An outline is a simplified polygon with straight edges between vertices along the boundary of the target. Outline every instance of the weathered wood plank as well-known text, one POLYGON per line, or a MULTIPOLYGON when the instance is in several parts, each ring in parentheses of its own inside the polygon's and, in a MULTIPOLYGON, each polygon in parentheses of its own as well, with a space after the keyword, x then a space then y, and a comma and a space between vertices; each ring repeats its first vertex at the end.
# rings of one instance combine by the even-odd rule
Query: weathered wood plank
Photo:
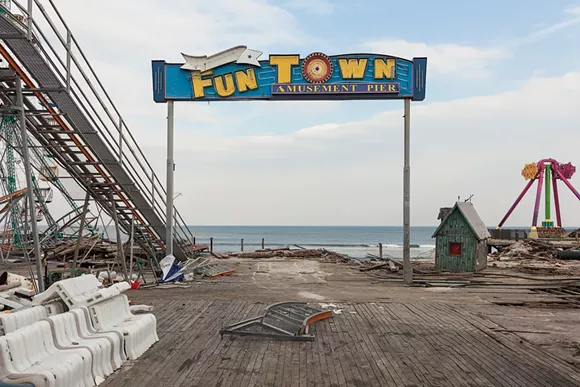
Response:
MULTIPOLYGON (((236 369, 240 367, 238 362, 242 360, 245 353, 246 338, 234 336, 224 336, 223 341, 228 340, 231 342, 231 346, 224 355, 223 360, 216 369, 212 369, 205 372, 201 382, 202 385, 206 385, 213 382, 222 385, 232 379, 237 373, 236 369)), ((241 313, 234 317, 233 322, 246 319, 252 316, 252 308, 253 304, 245 302, 241 313)))
MULTIPOLYGON (((478 360, 479 366, 483 365, 488 370, 496 370, 501 373, 498 377, 500 385, 513 386, 521 386, 532 385, 528 375, 519 373, 518 364, 514 364, 513 359, 516 354, 503 347, 494 339, 488 340, 483 333, 469 322, 454 318, 454 311, 443 304, 436 312, 429 307, 425 308, 433 315, 437 315, 439 320, 444 322, 453 321, 456 334, 453 336, 457 346, 464 349, 467 359, 473 359, 474 364, 478 360)), ((433 319, 431 315, 427 315, 429 319, 433 319)))
POLYGON ((355 316, 356 318, 355 324, 356 324, 362 328, 365 324, 373 329, 372 334, 363 335, 368 349, 377 366, 380 370, 384 381, 383 385, 389 385, 404 386, 405 383, 399 376, 395 365, 391 361, 390 357, 383 353, 376 339, 382 335, 380 327, 384 324, 373 315, 367 316, 366 308, 362 305, 353 305, 353 309, 357 312, 355 316))
POLYGON ((355 357, 353 366, 359 370, 362 378, 361 382, 367 381, 372 385, 380 385, 379 381, 382 381, 382 373, 378 368, 374 357, 366 345, 364 338, 365 335, 361 332, 357 323, 357 313, 353 307, 349 307, 347 318, 344 319, 349 339, 355 344, 351 347, 351 351, 354 350, 355 357))
MULTIPOLYGON (((264 341, 264 338, 245 337, 240 344, 243 344, 243 351, 242 356, 239 357, 236 367, 230 375, 228 379, 222 384, 223 387, 238 386, 246 387, 248 383, 242 383, 248 374, 248 368, 252 358, 257 351, 260 343, 264 341)), ((264 312, 264 308, 262 304, 255 304, 248 308, 249 310, 247 318, 258 316, 264 312)))
POLYGON ((332 359, 336 362, 335 368, 339 369, 343 377, 345 386, 350 386, 355 385, 354 377, 351 369, 350 369, 348 360, 346 356, 346 352, 345 348, 348 344, 341 336, 342 326, 339 319, 333 319, 329 321, 333 335, 328 335, 332 353, 336 356, 332 359))
POLYGON ((218 318, 214 319, 215 323, 213 325, 209 319, 206 325, 200 327, 210 338, 201 350, 197 349, 199 354, 197 362, 177 379, 176 385, 188 386, 200 384, 202 378, 208 375, 215 375, 216 370, 225 356, 230 347, 232 342, 226 338, 222 339, 218 332, 218 330, 222 323, 225 324, 232 322, 236 315, 241 312, 245 306, 244 302, 232 304, 227 302, 222 302, 217 304, 222 312, 221 314, 217 313, 218 318))
POLYGON ((313 328, 317 336, 314 342, 314 349, 318 356, 318 364, 320 364, 320 372, 323 384, 324 385, 330 384, 336 386, 340 385, 337 371, 335 367, 335 363, 331 361, 329 354, 330 354, 330 347, 326 341, 328 336, 330 321, 322 321, 318 324, 316 324, 313 328))
POLYGON ((417 331, 424 339, 429 354, 432 351, 438 351, 441 353, 436 362, 427 362, 427 368, 436 379, 444 383, 446 379, 446 374, 451 374, 454 379, 454 384, 459 382, 453 377, 457 373, 467 372, 468 374, 472 375, 478 385, 498 385, 499 381, 493 379, 489 380, 485 372, 478 372, 464 356, 464 351, 457 343, 452 341, 454 336, 452 331, 448 334, 442 334, 438 328, 440 324, 424 320, 423 315, 419 313, 415 313, 415 309, 405 305, 409 310, 409 314, 414 314, 417 322, 417 331), (448 373, 442 374, 436 369, 443 364, 448 373))
POLYGON ((384 304, 384 308, 379 314, 375 311, 367 304, 364 305, 367 311, 367 318, 372 315, 380 316, 387 329, 383 330, 383 334, 378 341, 380 345, 381 350, 391 356, 395 368, 399 374, 401 379, 407 383, 411 383, 417 385, 421 383, 411 368, 412 363, 406 354, 408 343, 402 339, 402 333, 400 329, 402 322, 398 321, 398 317, 390 313, 388 309, 389 304, 384 304))
MULTIPOLYGON (((481 318, 475 319, 468 319, 462 318, 458 320, 460 324, 468 324, 481 331, 481 337, 493 337, 498 348, 502 348, 507 353, 506 356, 511 357, 511 365, 523 379, 523 376, 532 383, 549 386, 567 386, 571 383, 580 384, 580 377, 577 372, 570 372, 570 367, 544 351, 527 344, 527 343, 514 335, 507 332, 499 333, 491 330, 489 326, 497 326, 497 324, 481 318)), ((448 307, 451 312, 462 316, 471 315, 463 310, 448 307)), ((484 339, 479 339, 481 344, 485 343, 484 339)))
POLYGON ((526 316, 515 308, 483 307, 425 303, 369 303, 347 304, 343 312, 331 319, 318 322, 311 328, 316 337, 314 342, 286 342, 265 338, 220 336, 218 331, 221 326, 260 314, 266 305, 245 301, 199 301, 165 300, 162 295, 145 301, 156 308, 160 341, 135 362, 124 367, 106 380, 102 386, 150 387, 162 385, 181 386, 277 386, 391 386, 555 386, 580 385, 580 372, 542 349, 529 344, 478 314, 483 309, 492 316, 507 312, 526 316))

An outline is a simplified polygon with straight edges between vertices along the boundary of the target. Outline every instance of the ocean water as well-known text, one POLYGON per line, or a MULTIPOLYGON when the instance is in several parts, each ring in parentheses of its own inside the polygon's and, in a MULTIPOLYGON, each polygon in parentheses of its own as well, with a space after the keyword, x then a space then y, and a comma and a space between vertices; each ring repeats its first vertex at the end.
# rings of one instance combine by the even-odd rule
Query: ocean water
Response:
MULTIPOLYGON (((196 244, 209 244, 209 238, 214 237, 214 252, 231 252, 240 251, 241 238, 244 238, 244 251, 261 249, 261 241, 264 237, 266 247, 297 245, 307 248, 324 248, 348 255, 354 258, 363 258, 369 253, 378 255, 378 244, 383 243, 383 256, 402 259, 403 232, 402 227, 360 227, 350 226, 336 227, 282 226, 189 226, 190 230, 196 238, 196 244)), ((431 238, 436 227, 411 227, 411 256, 418 258, 427 258, 435 247, 435 240, 431 238)))

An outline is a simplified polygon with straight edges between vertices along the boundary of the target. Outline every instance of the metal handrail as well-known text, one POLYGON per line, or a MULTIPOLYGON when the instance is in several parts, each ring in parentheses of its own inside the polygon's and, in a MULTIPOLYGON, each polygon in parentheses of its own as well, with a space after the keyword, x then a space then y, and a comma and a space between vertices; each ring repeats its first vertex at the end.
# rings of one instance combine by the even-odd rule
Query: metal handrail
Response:
MULTIPOLYGON (((70 31, 64 19, 54 4, 53 0, 49 0, 49 2, 52 6, 61 21, 70 35, 72 43, 74 43, 82 57, 98 84, 117 115, 121 124, 120 126, 124 127, 128 129, 120 113, 114 104, 110 96, 104 87, 86 56, 74 36, 70 31)), ((145 162, 151 171, 153 171, 153 169, 142 151, 138 146, 131 132, 127 130, 127 132, 141 154, 145 162)), ((162 186, 159 180, 155 174, 158 183, 162 186)), ((39 0, 35 0, 38 5, 39 0)), ((114 119, 110 116, 111 120, 114 119)))
MULTIPOLYGON (((94 114, 94 116, 82 101, 74 88, 70 89, 71 93, 76 99, 82 109, 95 127, 99 128, 100 127, 95 120, 95 115, 106 131, 107 134, 111 135, 106 124, 99 115, 94 106, 90 103, 89 99, 83 89, 77 81, 75 77, 71 75, 70 80, 71 84, 77 86, 78 90, 94 114)), ((37 30, 60 64, 65 68, 65 65, 52 45, 46 36, 39 27, 36 21, 32 21, 33 25, 37 30)), ((41 45, 39 48, 56 71, 55 72, 60 78, 64 84, 66 75, 63 75, 50 56, 41 45)), ((127 156, 125 153, 117 151, 115 148, 115 141, 105 137, 109 150, 116 154, 122 153, 120 154, 127 156)), ((138 176, 142 183, 144 183, 142 178, 132 164, 128 164, 138 176)), ((143 168, 141 161, 136 156, 135 161, 143 168)), ((90 82, 85 75, 85 80, 90 87, 90 82)), ((135 156, 133 148, 129 148, 133 155, 135 156)), ((112 119, 112 118, 109 113, 109 118, 112 119)), ((121 155, 121 161, 123 158, 121 155)))
MULTIPOLYGON (((92 74, 115 112, 119 116, 120 128, 125 127, 130 137, 133 141, 151 172, 154 172, 152 168, 142 151, 138 146, 132 134, 128 129, 120 113, 114 104, 110 96, 107 92, 104 87, 77 41, 70 31, 63 17, 54 4, 53 0, 48 0, 60 20, 65 27, 67 32, 67 35, 70 34, 71 42, 75 44, 75 45, 92 74)), ((114 119, 103 104, 101 99, 99 97, 99 101, 112 122, 114 123, 114 119)), ((162 193, 166 193, 166 191, 155 173, 151 174, 163 189, 162 193)), ((139 165, 144 169, 138 158, 134 153, 133 148, 129 148, 139 165)), ((81 72, 87 83, 91 86, 89 81, 81 68, 81 72)), ((124 137, 121 130, 117 130, 120 132, 121 139, 127 142, 124 137)), ((179 213, 176 213, 179 219, 184 223, 183 219, 179 213)), ((61 44, 66 45, 64 39, 60 36, 61 44)), ((161 194, 160 192, 161 200, 167 200, 161 194)), ((73 58, 76 65, 80 68, 79 64, 73 58)), ((96 91, 91 87, 92 91, 96 93, 96 91)), ((40 6, 39 1, 35 2, 40 6)), ((48 19, 47 15, 44 16, 48 19)), ((186 227, 188 231, 190 230, 186 227)))
MULTIPOLYGON (((122 132, 122 128, 126 128, 128 134, 149 168, 149 172, 153 172, 153 169, 142 151, 138 146, 131 132, 129 132, 124 120, 98 77, 95 72, 92 66, 89 62, 74 36, 70 31, 62 16, 54 4, 52 0, 49 1, 66 30, 68 36, 70 34, 71 43, 74 43, 75 47, 79 52, 84 61, 113 109, 117 115, 120 125, 115 127, 119 133, 122 141, 129 145, 130 145, 122 132)), ((94 93, 105 112, 113 124, 116 125, 115 119, 107 108, 88 78, 88 77, 76 59, 72 54, 71 56, 72 60, 78 68, 85 81, 94 93)), ((63 36, 58 33, 55 26, 51 24, 61 43, 66 47, 66 43, 63 36)), ((142 168, 145 169, 138 157, 136 157, 133 148, 129 148, 142 168)), ((161 187, 163 187, 155 174, 154 176, 161 187)), ((39 0, 35 0, 37 4, 39 4, 39 0)), ((73 49, 73 47, 69 47, 69 51, 73 49)), ((47 14, 45 17, 50 21, 47 14)), ((162 192, 166 192, 164 188, 162 192)))
MULTIPOLYGON (((120 156, 121 160, 135 161, 141 170, 136 169, 132 162, 123 162, 124 166, 132 170, 130 174, 136 186, 145 193, 150 192, 154 211, 163 219, 166 190, 154 171, 123 119, 83 51, 52 0, 49 0, 49 4, 56 14, 58 19, 63 25, 67 38, 65 39, 56 26, 39 0, 33 1, 59 41, 66 51, 66 63, 54 48, 34 17, 35 11, 28 24, 40 35, 59 63, 62 69, 53 61, 50 54, 40 44, 39 46, 60 79, 82 107, 86 115, 104 137, 107 145, 113 153, 120 156), (72 63, 81 75, 92 94, 107 116, 119 135, 119 143, 112 134, 111 130, 83 90, 80 84, 72 73, 72 63), (81 63, 73 54, 73 48, 78 51, 82 60, 95 80, 105 98, 101 97, 89 78, 81 63), (108 101, 112 109, 118 117, 118 125, 106 104, 104 100, 108 101), (149 180, 151 191, 145 183, 142 174, 149 180), (87 104, 94 114, 90 114, 87 104), (127 154, 126 149, 130 150, 131 155, 127 154), (98 119, 101 125, 96 124, 98 119), (86 106, 82 101, 86 100, 86 106), (66 71, 64 76, 62 70, 66 71)), ((194 237, 177 210, 175 214, 176 231, 179 236, 190 242, 194 237)), ((27 8, 16 1, 12 2, 24 13, 28 15, 27 8)), ((15 18, 23 29, 24 24, 15 18)), ((180 237, 178 243, 182 242, 180 237)))
MULTIPOLYGON (((64 67, 64 63, 62 61, 58 56, 54 49, 40 28, 37 28, 45 41, 48 44, 62 66, 64 67)), ((83 103, 83 109, 87 115, 90 117, 94 124, 98 127, 98 126, 93 117, 84 105, 83 103)), ((186 233, 184 232, 183 228, 179 223, 179 234, 185 236, 185 240, 190 240, 186 233)), ((140 165, 143 169, 143 166, 134 151, 133 148, 129 148, 135 159, 140 165)), ((40 47, 47 58, 55 68, 57 67, 54 63, 46 51, 40 47)), ((135 173, 141 182, 143 183, 141 176, 135 168, 132 168, 135 173)), ((92 109, 101 123, 104 124, 104 123, 98 114, 92 106, 91 107, 92 109)), ((157 213, 161 212, 157 201, 155 201, 156 207, 155 209, 157 213)), ((81 93, 87 102, 89 102, 87 97, 80 88, 81 93)), ((178 217, 183 225, 183 219, 179 213, 177 213, 178 217)), ((114 148, 111 143, 108 139, 106 139, 108 144, 110 148, 114 148)), ((61 80, 65 80, 63 76, 59 70, 58 75, 60 75, 61 80)), ((190 231, 188 228, 184 228, 189 232, 189 236, 193 237, 192 236, 190 231)), ((178 243, 185 242, 180 237, 178 243)), ((160 194, 157 189, 152 193, 156 193, 160 194)), ((74 82, 78 88, 78 84, 75 79, 74 82)), ((35 27, 39 26, 34 22, 35 27)), ((75 96, 79 97, 75 92, 75 96)), ((133 166, 130 163, 129 166, 133 166)), ((81 102, 80 100, 77 102, 81 102)))

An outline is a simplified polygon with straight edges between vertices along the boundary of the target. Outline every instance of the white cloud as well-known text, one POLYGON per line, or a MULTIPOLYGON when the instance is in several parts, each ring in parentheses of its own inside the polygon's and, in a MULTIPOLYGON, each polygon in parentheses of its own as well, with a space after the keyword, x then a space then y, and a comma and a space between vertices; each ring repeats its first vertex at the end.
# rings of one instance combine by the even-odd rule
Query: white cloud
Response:
POLYGON ((181 60, 179 53, 184 51, 194 55, 221 51, 230 46, 245 44, 262 50, 272 44, 278 45, 299 42, 305 38, 293 15, 285 9, 261 0, 214 0, 210 2, 199 0, 177 0, 172 2, 170 6, 165 2, 150 0, 126 0, 122 1, 108 0, 97 2, 82 2, 71 0, 61 0, 58 5, 74 33, 83 36, 83 43, 94 50, 108 51, 113 50, 123 53, 154 55, 171 60, 181 60), (106 20, 106 24, 87 22, 87 14, 94 20, 106 20), (111 44, 103 44, 104 40, 111 44))
POLYGON ((492 74, 491 68, 496 61, 510 57, 515 49, 521 46, 535 42, 567 28, 580 24, 580 7, 571 7, 564 11, 566 17, 552 24, 545 25, 527 35, 510 40, 506 40, 494 47, 479 47, 454 43, 440 44, 429 44, 421 42, 410 42, 405 40, 392 38, 380 39, 364 43, 364 47, 374 52, 384 53, 409 59, 416 57, 428 57, 428 76, 434 74, 449 75, 466 78, 478 78, 487 77, 492 74))
MULTIPOLYGON (((235 45, 244 44, 262 50, 303 42, 306 36, 301 30, 294 15, 282 7, 260 0, 216 0, 211 2, 196 0, 192 1, 174 0, 170 5, 150 0, 141 1, 133 0, 122 1, 106 0, 98 3, 90 2, 86 4, 70 0, 63 0, 57 5, 105 87, 127 122, 136 122, 136 118, 144 120, 165 115, 166 106, 152 104, 151 77, 151 59, 165 59, 169 61, 182 61, 181 52, 192 54, 210 54, 235 45), (87 13, 95 20, 107 20, 107 24, 87 22, 87 13), (130 17, 138 9, 139 17, 130 17)), ((261 117, 264 113, 263 105, 256 104, 239 115, 223 114, 228 108, 222 104, 195 103, 186 108, 178 107, 177 115, 195 125, 234 125, 242 119, 261 117)), ((318 103, 315 110, 311 105, 298 102, 278 102, 271 110, 291 110, 310 115, 320 114, 337 108, 341 102, 329 102, 318 103)), ((54 43, 58 39, 49 33, 49 40, 54 43)), ((46 7, 50 15, 53 9, 46 7)), ((45 25, 44 32, 51 30, 45 25)))
POLYGON ((565 17, 557 22, 552 24, 542 26, 538 29, 523 37, 514 39, 510 41, 504 42, 504 47, 508 48, 509 47, 514 48, 535 42, 545 38, 555 33, 573 26, 580 24, 580 6, 572 7, 564 10, 565 17))
POLYGON ((330 1, 326 0, 313 1, 311 0, 288 0, 285 4, 288 8, 295 9, 300 9, 305 10, 309 12, 321 15, 326 15, 332 13, 335 7, 330 1))
MULTIPOLYGON (((190 224, 400 224, 402 183, 402 112, 397 110, 378 114, 364 121, 341 124, 335 123, 300 129, 288 135, 225 138, 201 136, 191 132, 180 132, 177 143, 177 190, 192 200, 180 205, 180 210, 190 224)), ((497 224, 525 184, 519 173, 525 163, 547 157, 578 164, 577 144, 580 139, 576 124, 580 118, 577 103, 580 98, 580 73, 571 73, 559 78, 534 78, 517 90, 494 95, 468 98, 447 102, 412 105, 412 222, 416 225, 435 225, 439 207, 452 204, 457 197, 475 194, 474 202, 483 219, 491 226, 497 224)), ((580 225, 580 202, 563 186, 560 191, 565 225, 580 225)), ((509 224, 526 226, 530 224, 533 197, 530 193, 515 212, 509 224)), ((151 139, 147 144, 161 175, 164 164, 162 146, 154 147, 151 139)), ((576 175, 571 182, 579 181, 576 175)))
MULTIPOLYGON (((176 109, 176 191, 184 193, 175 204, 190 224, 401 224, 402 160, 402 112, 398 110, 377 114, 363 121, 343 123, 328 114, 334 109, 358 109, 355 102, 248 104, 192 104, 176 109), (327 114, 317 117, 317 125, 306 128, 296 125, 294 132, 284 135, 275 134, 278 109, 287 109, 303 117, 304 111, 315 116, 322 106, 327 114), (201 135, 200 127, 229 125, 239 131, 239 136, 201 135), (254 136, 245 135, 256 117, 271 125, 273 134, 254 136)), ((435 224, 439 206, 450 205, 458 195, 476 194, 474 200, 484 220, 490 225, 496 224, 524 185, 519 171, 525 163, 547 156, 579 164, 577 154, 580 89, 580 73, 571 73, 559 78, 534 78, 518 89, 500 94, 427 104, 414 104, 412 111, 412 224, 435 224)), ((281 8, 260 0, 174 1, 172 8, 155 1, 111 1, 95 3, 62 0, 59 5, 131 129, 164 182, 165 154, 165 105, 154 105, 151 94, 150 65, 151 57, 181 60, 178 52, 211 53, 239 43, 265 50, 270 45, 289 47, 304 38, 293 15, 281 8), (108 20, 105 24, 87 22, 86 14, 97 20, 108 20), (134 12, 139 12, 139 17, 127 17, 134 12)), ((372 50, 406 57, 428 56, 430 73, 451 74, 468 78, 486 76, 493 61, 509 54, 501 49, 484 49, 454 44, 429 45, 393 39, 368 43, 372 50)), ((565 222, 580 225, 578 201, 562 188, 562 202, 565 222)), ((531 216, 531 201, 528 197, 515 213, 512 225, 527 225, 531 216)))
POLYGON ((509 53, 500 48, 491 48, 485 49, 462 45, 454 44, 436 44, 432 45, 424 43, 414 42, 410 42, 398 39, 385 39, 365 43, 364 46, 373 52, 384 53, 408 59, 415 57, 428 57, 429 74, 434 73, 445 75, 450 75, 468 78, 474 78, 485 77, 490 75, 489 67, 494 64, 497 60, 507 57, 509 53))
POLYGON ((327 138, 330 136, 334 136, 341 133, 336 129, 339 129, 341 125, 330 123, 324 124, 307 128, 301 129, 295 132, 295 136, 302 137, 327 138))

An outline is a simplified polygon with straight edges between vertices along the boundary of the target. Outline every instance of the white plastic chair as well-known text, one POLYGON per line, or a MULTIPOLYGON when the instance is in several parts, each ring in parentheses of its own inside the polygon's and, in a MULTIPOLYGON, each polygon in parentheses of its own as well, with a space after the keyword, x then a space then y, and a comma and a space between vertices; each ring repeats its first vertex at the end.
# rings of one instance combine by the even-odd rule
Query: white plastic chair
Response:
POLYGON ((90 352, 82 348, 64 351, 59 351, 52 342, 52 335, 50 331, 50 326, 46 321, 41 321, 18 330, 0 338, 0 379, 8 383, 32 383, 37 387, 91 387, 95 385, 94 380, 90 372, 91 360, 90 352))
POLYGON ((115 370, 121 367, 123 363, 127 358, 124 349, 124 337, 119 331, 102 332, 98 332, 92 325, 87 308, 79 308, 71 311, 71 313, 75 316, 78 332, 82 338, 96 337, 100 337, 108 339, 112 346, 112 363, 115 370))
POLYGON ((50 301, 59 298, 63 300, 69 309, 92 305, 120 294, 130 288, 130 284, 126 282, 117 283, 107 288, 101 288, 102 285, 94 275, 84 275, 59 281, 50 286, 46 291, 37 295, 33 299, 33 303, 39 305, 50 301))
POLYGON ((93 305, 88 308, 90 313, 92 323, 98 331, 108 331, 115 330, 120 332, 124 335, 125 353, 129 359, 134 360, 138 358, 156 342, 159 340, 156 331, 156 317, 152 314, 147 314, 133 315, 129 307, 128 298, 122 294, 93 305))
POLYGON ((48 311, 48 315, 50 316, 66 312, 66 307, 64 303, 60 300, 58 300, 44 305, 48 311))
POLYGON ((42 306, 35 306, 21 309, 16 311, 4 312, 0 312, 0 335, 2 335, 13 332, 20 328, 30 325, 47 317, 53 315, 64 313, 66 306, 60 301, 54 301, 42 306))
POLYGON ((28 308, 9 313, 0 313, 0 335, 2 335, 13 332, 20 328, 30 325, 44 318, 48 317, 49 313, 47 309, 43 306, 37 306, 28 308))
POLYGON ((41 329, 40 335, 44 344, 45 349, 51 358, 60 356, 65 358, 71 354, 77 354, 82 360, 82 368, 79 369, 79 375, 71 380, 74 382, 69 387, 78 386, 90 387, 97 385, 92 375, 92 365, 93 359, 91 353, 86 349, 82 348, 78 348, 62 350, 58 349, 55 345, 50 324, 46 320, 42 320, 35 324, 40 325, 41 329))
POLYGON ((50 323, 54 342, 57 348, 65 350, 77 348, 85 348, 90 351, 93 359, 92 366, 92 374, 97 382, 101 382, 107 376, 114 372, 113 365, 111 360, 113 347, 108 339, 104 338, 82 338, 78 333, 76 320, 74 314, 70 312, 52 316, 45 320, 50 323))
POLYGON ((3 382, 12 384, 23 383, 31 383, 36 387, 56 387, 56 382, 54 374, 49 371, 36 371, 36 373, 28 373, 24 366, 20 367, 12 364, 18 361, 17 353, 11 353, 8 341, 5 337, 0 337, 0 378, 3 382))

